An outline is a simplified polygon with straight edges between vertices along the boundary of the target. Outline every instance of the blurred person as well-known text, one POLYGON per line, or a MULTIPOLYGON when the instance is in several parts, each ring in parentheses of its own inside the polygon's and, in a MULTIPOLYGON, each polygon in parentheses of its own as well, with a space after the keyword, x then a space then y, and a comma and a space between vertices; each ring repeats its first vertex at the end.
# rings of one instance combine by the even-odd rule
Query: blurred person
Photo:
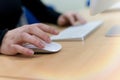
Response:
POLYGON ((23 47, 23 44, 28 43, 32 44, 36 46, 41 49, 42 48, 46 47, 45 46, 44 42, 49 43, 51 42, 50 37, 46 34, 48 33, 56 35, 58 34, 58 31, 47 25, 44 23, 51 23, 56 24, 61 26, 70 25, 74 25, 79 22, 79 23, 83 24, 86 23, 85 19, 81 17, 79 13, 75 12, 60 13, 53 10, 49 10, 46 5, 43 4, 41 0, 0 0, 0 53, 8 55, 14 55, 18 53, 20 53, 24 55, 30 56, 34 54, 34 51, 30 49, 23 47), (32 12, 32 13, 40 22, 41 23, 37 23, 28 25, 23 25, 19 27, 16 26, 19 24, 19 21, 23 13, 22 8, 23 6, 27 8, 28 10, 32 12))

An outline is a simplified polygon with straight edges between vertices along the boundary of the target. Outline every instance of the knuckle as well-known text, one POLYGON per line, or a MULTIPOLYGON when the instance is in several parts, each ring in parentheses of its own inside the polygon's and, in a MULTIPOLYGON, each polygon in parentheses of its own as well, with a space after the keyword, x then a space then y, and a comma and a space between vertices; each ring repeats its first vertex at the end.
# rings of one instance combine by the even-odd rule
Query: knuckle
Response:
POLYGON ((35 27, 41 26, 44 26, 44 24, 42 23, 35 23, 31 25, 35 27))
POLYGON ((40 26, 45 26, 45 24, 41 23, 37 24, 40 26))
POLYGON ((41 40, 47 41, 49 38, 50 37, 46 34, 41 34, 40 37, 41 40))
POLYGON ((36 40, 35 43, 37 45, 41 44, 40 43, 40 41, 36 40))
POLYGON ((46 30, 49 26, 45 24, 41 23, 39 24, 39 28, 46 28, 46 30))
POLYGON ((25 33, 21 33, 21 38, 24 38, 25 37, 25 33))
POLYGON ((23 25, 25 26, 21 26, 25 28, 31 26, 29 25, 23 25))
POLYGON ((48 32, 53 33, 55 31, 54 28, 50 28, 49 27, 48 32))
POLYGON ((21 36, 20 36, 23 41, 25 40, 26 37, 27 39, 26 34, 27 33, 21 33, 21 36))
POLYGON ((37 26, 37 23, 33 23, 35 24, 31 24, 31 26, 37 26))
POLYGON ((40 37, 44 37, 42 38, 49 36, 45 33, 44 33, 40 35, 42 36, 40 37))
POLYGON ((33 32, 33 28, 34 27, 31 26, 27 27, 27 29, 29 33, 32 32, 33 32))

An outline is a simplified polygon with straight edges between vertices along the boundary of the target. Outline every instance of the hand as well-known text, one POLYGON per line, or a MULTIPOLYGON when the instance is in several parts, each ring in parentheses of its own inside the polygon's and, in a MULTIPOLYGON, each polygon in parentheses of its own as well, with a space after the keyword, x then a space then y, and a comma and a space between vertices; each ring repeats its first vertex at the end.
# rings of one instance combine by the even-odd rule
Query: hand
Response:
POLYGON ((30 49, 26 48, 22 46, 23 44, 28 43, 32 44, 38 47, 39 48, 44 48, 44 43, 42 42, 50 43, 51 41, 48 35, 47 34, 47 33, 54 34, 58 34, 58 32, 54 29, 44 24, 33 24, 31 25, 25 25, 21 27, 11 30, 6 33, 4 37, 1 45, 0 52, 3 54, 12 55, 16 55, 14 54, 20 53, 25 55, 29 55, 29 56, 34 54, 34 51, 30 49))
POLYGON ((86 23, 86 20, 77 12, 69 12, 62 14, 58 19, 58 25, 62 26, 71 25, 84 24, 86 23))

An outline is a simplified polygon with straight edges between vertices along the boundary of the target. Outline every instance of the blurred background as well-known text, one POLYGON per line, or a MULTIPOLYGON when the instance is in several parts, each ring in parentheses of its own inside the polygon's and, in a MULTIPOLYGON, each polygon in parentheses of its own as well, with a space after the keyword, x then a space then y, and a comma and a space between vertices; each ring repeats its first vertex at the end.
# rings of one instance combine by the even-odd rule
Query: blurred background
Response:
POLYGON ((62 12, 69 11, 77 11, 75 10, 79 11, 78 10, 86 8, 89 4, 89 0, 42 0, 44 3, 53 8, 57 10, 58 11, 62 12))

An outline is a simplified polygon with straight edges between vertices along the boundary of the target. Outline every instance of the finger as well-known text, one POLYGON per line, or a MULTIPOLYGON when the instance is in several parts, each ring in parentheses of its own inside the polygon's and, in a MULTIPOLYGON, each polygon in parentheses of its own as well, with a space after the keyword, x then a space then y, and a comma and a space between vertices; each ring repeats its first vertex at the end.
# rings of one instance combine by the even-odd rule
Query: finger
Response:
POLYGON ((23 42, 30 43, 34 45, 39 48, 44 48, 45 45, 44 44, 40 39, 38 39, 27 33, 22 33, 22 36, 21 37, 23 42))
POLYGON ((86 22, 86 21, 79 13, 75 13, 74 15, 76 19, 76 22, 78 22, 82 24, 85 24, 86 22))
POLYGON ((30 49, 24 47, 16 44, 12 45, 12 46, 17 52, 27 56, 32 56, 34 53, 34 51, 30 49))
POLYGON ((52 42, 51 41, 49 36, 43 31, 39 28, 35 26, 36 27, 30 26, 29 29, 29 33, 38 37, 44 41, 48 43, 52 42))
POLYGON ((67 20, 68 20, 71 25, 74 25, 75 21, 75 16, 74 18, 73 14, 66 14, 65 16, 67 20))
POLYGON ((38 40, 45 46, 45 42, 38 37, 34 35, 31 36, 38 40))
POLYGON ((63 17, 65 16, 60 16, 58 19, 58 25, 63 26, 68 24, 70 23, 66 23, 66 18, 63 17))
POLYGON ((39 24, 38 22, 37 24, 32 24, 36 26, 37 26, 44 31, 51 34, 55 34, 55 35, 59 33, 57 30, 52 27, 49 26, 41 23, 39 24))

